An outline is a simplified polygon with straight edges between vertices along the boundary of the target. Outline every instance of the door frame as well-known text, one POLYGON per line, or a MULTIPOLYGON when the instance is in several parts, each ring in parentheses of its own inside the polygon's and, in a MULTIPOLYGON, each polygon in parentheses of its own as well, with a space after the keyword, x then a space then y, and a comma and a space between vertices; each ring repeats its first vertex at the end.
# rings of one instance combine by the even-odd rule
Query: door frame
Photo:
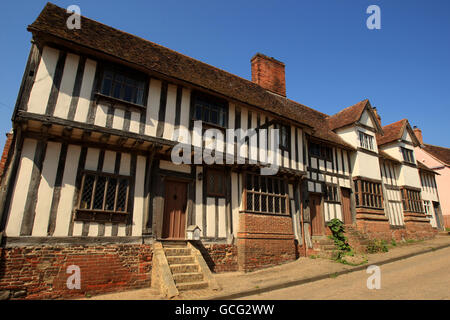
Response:
MULTIPOLYGON (((309 205, 311 206, 311 196, 316 196, 320 198, 319 207, 319 212, 321 219, 321 234, 313 234, 313 218, 311 214, 311 207, 310 208, 310 214, 311 232, 311 236, 321 236, 326 235, 325 214, 324 216, 323 207, 323 200, 324 198, 322 193, 314 192, 309 192, 309 205)), ((317 211, 316 214, 317 216, 317 211)))
POLYGON ((343 223, 347 225, 351 225, 353 225, 354 221, 354 217, 352 209, 352 189, 350 188, 339 186, 340 192, 340 202, 342 211, 342 215, 343 223), (350 224, 348 224, 345 220, 344 207, 343 202, 343 198, 344 198, 342 193, 343 189, 347 190, 349 194, 349 198, 348 196, 349 202, 349 208, 351 219, 351 220, 350 224))
POLYGON ((185 179, 176 177, 171 177, 167 176, 164 180, 165 180, 164 187, 164 203, 162 213, 162 227, 160 240, 185 240, 187 239, 187 235, 186 233, 188 225, 188 216, 189 210, 188 206, 189 198, 189 185, 191 181, 189 179, 185 179), (185 226, 184 230, 184 238, 175 239, 173 238, 163 238, 163 235, 165 223, 165 217, 167 201, 167 196, 166 198, 167 190, 167 182, 171 182, 180 183, 184 184, 186 188, 186 201, 184 213, 185 215, 184 222, 185 226))

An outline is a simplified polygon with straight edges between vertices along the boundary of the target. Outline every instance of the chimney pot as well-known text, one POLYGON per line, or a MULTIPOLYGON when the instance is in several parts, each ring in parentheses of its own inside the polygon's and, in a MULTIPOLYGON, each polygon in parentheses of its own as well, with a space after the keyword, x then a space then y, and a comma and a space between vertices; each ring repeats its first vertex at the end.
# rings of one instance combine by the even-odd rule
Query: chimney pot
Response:
POLYGON ((285 70, 285 64, 273 58, 267 56, 260 53, 256 53, 251 60, 252 81, 267 90, 282 96, 286 97, 285 70))

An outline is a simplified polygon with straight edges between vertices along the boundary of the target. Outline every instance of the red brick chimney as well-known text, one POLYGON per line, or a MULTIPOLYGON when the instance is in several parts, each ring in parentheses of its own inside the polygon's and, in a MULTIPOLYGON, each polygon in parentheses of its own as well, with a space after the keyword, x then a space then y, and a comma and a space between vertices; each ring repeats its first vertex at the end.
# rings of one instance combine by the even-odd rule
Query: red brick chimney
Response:
POLYGON ((422 131, 416 126, 414 126, 413 130, 415 134, 421 145, 423 144, 423 140, 422 131))
POLYGON ((378 114, 377 109, 378 108, 374 107, 372 108, 374 112, 380 126, 380 127, 382 126, 381 123, 381 116, 378 114))
POLYGON ((285 69, 285 64, 273 58, 264 55, 260 53, 256 53, 251 60, 252 76, 252 81, 267 90, 282 96, 286 97, 285 69))

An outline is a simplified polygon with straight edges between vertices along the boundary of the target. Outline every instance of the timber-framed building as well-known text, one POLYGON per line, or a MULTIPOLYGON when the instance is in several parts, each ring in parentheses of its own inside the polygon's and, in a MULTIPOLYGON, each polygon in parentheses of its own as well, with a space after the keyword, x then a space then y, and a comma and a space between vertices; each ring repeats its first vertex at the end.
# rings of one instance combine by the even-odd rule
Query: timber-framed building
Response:
MULTIPOLYGON (((2 243, 0 290, 26 290, 28 298, 57 297, 78 293, 65 287, 67 265, 79 265, 88 280, 82 283, 82 292, 98 292, 150 286, 155 258, 155 243, 167 243, 174 240, 186 241, 189 231, 199 228, 200 240, 194 242, 212 271, 253 270, 278 264, 321 251, 329 233, 325 224, 336 217, 366 238, 399 239, 433 237, 439 227, 433 214, 425 215, 419 169, 433 182, 434 172, 422 165, 418 168, 413 149, 419 144, 407 120, 384 127, 377 112, 367 99, 330 116, 286 98, 284 63, 258 53, 251 60, 252 82, 156 44, 83 17, 80 30, 69 30, 66 25, 68 15, 65 10, 48 3, 35 22, 28 27, 32 35, 31 49, 13 116, 13 131, 10 135, 1 187, 0 204, 2 243), (192 146, 203 149, 202 140, 194 131, 194 121, 202 121, 203 129, 280 129, 279 150, 276 155, 280 168, 275 176, 260 175, 260 168, 268 163, 267 140, 256 136, 257 148, 248 141, 243 146, 244 164, 173 164, 170 151, 180 142, 176 132, 181 129, 192 133, 192 146)), ((224 154, 234 157, 237 153, 236 141, 227 141, 223 148, 224 154)), ((437 184, 431 182, 427 187, 432 193, 437 184)))

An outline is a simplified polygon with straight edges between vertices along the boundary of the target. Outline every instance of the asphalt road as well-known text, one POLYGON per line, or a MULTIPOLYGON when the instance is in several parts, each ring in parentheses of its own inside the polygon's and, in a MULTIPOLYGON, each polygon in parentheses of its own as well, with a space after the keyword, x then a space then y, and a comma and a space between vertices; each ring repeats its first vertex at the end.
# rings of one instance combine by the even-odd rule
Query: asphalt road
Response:
POLYGON ((315 299, 319 300, 348 299, 354 300, 363 299, 431 299, 435 300, 442 299, 450 300, 450 248, 447 248, 416 256, 411 258, 380 266, 381 280, 381 289, 367 289, 367 279, 373 274, 368 274, 365 270, 310 283, 269 292, 243 298, 248 299, 300 300, 315 299))

